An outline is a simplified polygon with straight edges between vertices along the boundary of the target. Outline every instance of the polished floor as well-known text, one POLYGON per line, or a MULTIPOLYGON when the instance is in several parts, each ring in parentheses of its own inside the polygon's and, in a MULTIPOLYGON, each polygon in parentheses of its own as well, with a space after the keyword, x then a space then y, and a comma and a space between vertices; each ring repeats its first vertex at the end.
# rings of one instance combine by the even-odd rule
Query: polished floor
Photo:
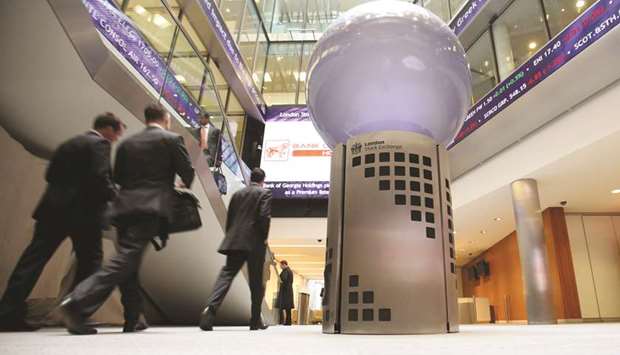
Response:
POLYGON ((463 325, 459 334, 410 336, 375 336, 323 335, 319 326, 270 327, 267 331, 252 332, 240 327, 217 328, 212 332, 202 332, 196 327, 153 327, 142 333, 134 334, 121 334, 119 328, 102 328, 97 336, 69 336, 63 329, 45 329, 32 333, 0 333, 0 355, 36 354, 57 355, 87 354, 92 355, 129 354, 133 355, 184 354, 268 354, 272 355, 291 354, 354 354, 358 355, 409 354, 471 354, 475 355, 492 354, 543 354, 547 355, 588 354, 620 354, 620 323, 598 323, 594 324, 570 324, 550 326, 498 325, 463 325))

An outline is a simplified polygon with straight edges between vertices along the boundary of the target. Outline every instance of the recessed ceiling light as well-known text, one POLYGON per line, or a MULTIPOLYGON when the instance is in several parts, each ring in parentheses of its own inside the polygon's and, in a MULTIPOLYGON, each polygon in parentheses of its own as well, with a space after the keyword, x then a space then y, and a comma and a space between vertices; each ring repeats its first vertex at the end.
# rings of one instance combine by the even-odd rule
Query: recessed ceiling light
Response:
POLYGON ((483 235, 487 233, 486 230, 480 230, 480 234, 484 234, 483 235))
POLYGON ((615 189, 610 192, 613 194, 620 194, 620 189, 615 189))
POLYGON ((270 72, 266 72, 264 77, 264 81, 267 82, 272 82, 272 79, 269 73, 270 72))
POLYGON ((153 18, 153 23, 157 26, 163 29, 164 28, 170 26, 170 22, 165 18, 159 14, 155 14, 153 18))
POLYGON ((140 5, 135 5, 133 9, 137 14, 142 15, 146 13, 147 12, 145 8, 144 7, 140 5))
POLYGON ((489 61, 487 60, 484 61, 484 66, 487 67, 489 66, 489 61))
POLYGON ((495 216, 494 221, 500 221, 503 219, 500 217, 496 217, 495 216))
POLYGON ((565 12, 565 8, 563 8, 562 7, 561 12, 565 12))
POLYGON ((583 0, 578 0, 576 3, 577 10, 578 9, 580 9, 585 6, 585 1, 583 0))
POLYGON ((537 43, 535 42, 531 42, 528 44, 528 48, 531 49, 535 49, 537 47, 537 43))

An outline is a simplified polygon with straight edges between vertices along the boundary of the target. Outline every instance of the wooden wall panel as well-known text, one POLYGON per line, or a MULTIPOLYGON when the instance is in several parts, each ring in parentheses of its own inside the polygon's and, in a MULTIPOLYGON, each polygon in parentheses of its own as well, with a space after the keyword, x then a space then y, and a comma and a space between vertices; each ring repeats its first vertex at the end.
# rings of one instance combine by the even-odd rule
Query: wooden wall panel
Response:
POLYGON ((549 264, 550 279, 552 284, 555 313, 557 319, 581 319, 581 313, 573 263, 572 258, 569 237, 563 208, 554 207, 543 210, 543 219, 545 239, 549 264))
POLYGON ((513 232, 472 261, 463 267, 463 293, 465 297, 485 297, 489 299, 490 305, 494 307, 496 320, 503 321, 527 320, 518 247, 516 233, 513 232), (477 280, 470 280, 466 270, 477 262, 483 259, 489 263, 490 269, 490 276, 481 278, 477 280))

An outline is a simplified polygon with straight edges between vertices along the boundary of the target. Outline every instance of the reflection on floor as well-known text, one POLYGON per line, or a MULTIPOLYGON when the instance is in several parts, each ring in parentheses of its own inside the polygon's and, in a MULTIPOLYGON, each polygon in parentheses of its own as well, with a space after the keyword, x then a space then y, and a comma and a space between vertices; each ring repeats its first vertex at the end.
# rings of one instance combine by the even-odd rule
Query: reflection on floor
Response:
POLYGON ((365 354, 372 355, 395 354, 471 354, 475 355, 492 354, 546 354, 598 354, 620 354, 620 323, 599 323, 595 324, 570 324, 550 326, 498 325, 463 325, 459 334, 411 336, 375 336, 323 335, 319 326, 270 327, 267 331, 249 332, 247 328, 235 327, 217 328, 212 332, 202 332, 196 327, 153 327, 145 332, 136 334, 121 334, 119 328, 102 328, 99 335, 89 336, 70 336, 61 329, 46 329, 33 333, 0 333, 0 354, 20 355, 25 354, 67 355, 80 354, 98 355, 123 354, 237 354, 242 355, 267 354, 271 355, 286 354, 365 354))

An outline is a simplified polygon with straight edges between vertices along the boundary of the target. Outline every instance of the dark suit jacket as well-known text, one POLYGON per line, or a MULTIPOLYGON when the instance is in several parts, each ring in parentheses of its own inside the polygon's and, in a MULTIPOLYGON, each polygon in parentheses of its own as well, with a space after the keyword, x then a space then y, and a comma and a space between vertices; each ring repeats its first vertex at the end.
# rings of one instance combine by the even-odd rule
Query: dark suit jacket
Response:
POLYGON ((94 132, 88 132, 70 139, 59 146, 51 158, 45 177, 48 183, 46 190, 33 214, 33 218, 40 221, 48 221, 59 222, 78 227, 103 227, 103 213, 108 201, 112 200, 116 193, 114 185, 111 180, 110 153, 110 142, 94 132))
POLYGON ((218 251, 223 254, 228 254, 231 252, 244 252, 248 253, 257 250, 263 250, 269 231, 271 215, 271 203, 272 195, 270 190, 265 189, 254 183, 249 184, 251 185, 234 193, 231 199, 228 210, 226 225, 226 235, 218 251))
POLYGON ((130 137, 122 142, 117 150, 114 174, 114 180, 121 188, 118 196, 111 207, 111 217, 117 220, 138 215, 154 215, 169 219, 172 211, 172 203, 174 196, 174 186, 175 176, 179 175, 186 186, 190 187, 194 177, 194 171, 182 137, 179 135, 154 126, 149 126, 145 130, 130 137))

